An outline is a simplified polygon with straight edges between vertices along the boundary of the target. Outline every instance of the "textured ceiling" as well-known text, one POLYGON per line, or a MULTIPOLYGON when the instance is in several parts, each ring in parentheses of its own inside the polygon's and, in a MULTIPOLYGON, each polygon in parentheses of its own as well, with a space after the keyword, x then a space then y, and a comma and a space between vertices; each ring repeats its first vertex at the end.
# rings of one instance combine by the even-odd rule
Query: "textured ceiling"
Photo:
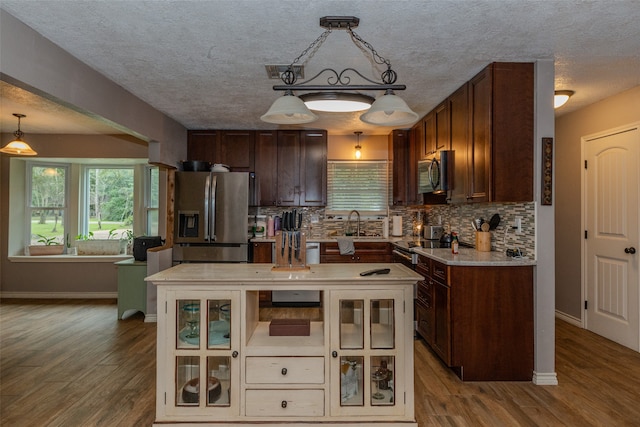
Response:
MULTIPOLYGON (((271 129, 275 126, 258 120, 281 93, 270 89, 280 81, 268 79, 264 64, 288 64, 322 33, 318 18, 329 15, 354 15, 361 19, 355 31, 392 64, 406 90, 398 93, 421 116, 492 61, 518 61, 555 60, 556 68, 556 89, 572 89, 577 94, 555 114, 567 113, 640 84, 640 8, 637 0, 566 1, 482 0, 470 1, 390 0, 311 0, 127 1, 63 0, 44 1, 2 0, 1 7, 82 61, 190 129, 221 128, 271 129)), ((381 71, 353 44, 345 31, 335 30, 304 65, 307 78, 328 66, 339 70, 350 66, 375 79, 381 71)), ((54 117, 54 121, 24 119, 23 132, 90 133, 91 121, 48 105, 41 116, 54 117)), ((331 134, 350 134, 358 129, 367 134, 387 134, 390 129, 363 124, 356 114, 322 113, 320 120, 307 126, 328 129, 331 134)), ((38 110, 37 99, 22 95, 18 100, 4 98, 0 120, 3 130, 15 127, 14 111, 7 109, 27 98, 22 108, 38 110)), ((103 124, 97 123, 94 132, 104 133, 103 124)), ((6 98, 14 91, 3 91, 6 98)))

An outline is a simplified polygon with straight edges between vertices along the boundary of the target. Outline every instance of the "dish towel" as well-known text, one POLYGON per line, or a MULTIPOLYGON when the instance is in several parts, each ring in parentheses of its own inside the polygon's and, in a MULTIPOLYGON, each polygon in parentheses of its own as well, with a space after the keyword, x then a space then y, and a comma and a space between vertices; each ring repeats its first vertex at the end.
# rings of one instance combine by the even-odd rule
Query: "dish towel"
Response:
POLYGON ((340 255, 351 255, 355 253, 355 249, 354 245, 353 238, 349 237, 336 237, 340 253, 340 255))

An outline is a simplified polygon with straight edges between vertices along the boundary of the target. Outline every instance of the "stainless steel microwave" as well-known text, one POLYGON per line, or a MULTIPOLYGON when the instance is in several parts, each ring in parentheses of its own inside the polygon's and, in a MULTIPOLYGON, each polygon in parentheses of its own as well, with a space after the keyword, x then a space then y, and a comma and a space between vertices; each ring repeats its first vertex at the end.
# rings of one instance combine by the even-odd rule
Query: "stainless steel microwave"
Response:
POLYGON ((452 175, 453 170, 454 150, 440 150, 427 159, 418 162, 418 193, 432 193, 437 194, 445 192, 453 188, 452 175))

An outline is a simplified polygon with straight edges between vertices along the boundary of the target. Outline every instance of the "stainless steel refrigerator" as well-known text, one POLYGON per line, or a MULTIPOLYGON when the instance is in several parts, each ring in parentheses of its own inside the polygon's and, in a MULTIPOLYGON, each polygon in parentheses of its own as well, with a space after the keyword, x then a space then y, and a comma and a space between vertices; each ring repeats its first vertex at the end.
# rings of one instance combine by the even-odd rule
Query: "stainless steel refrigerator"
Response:
POLYGON ((249 198, 249 174, 237 172, 176 172, 175 189, 175 203, 174 207, 175 223, 173 255, 174 262, 248 262, 248 252, 247 223, 249 198))

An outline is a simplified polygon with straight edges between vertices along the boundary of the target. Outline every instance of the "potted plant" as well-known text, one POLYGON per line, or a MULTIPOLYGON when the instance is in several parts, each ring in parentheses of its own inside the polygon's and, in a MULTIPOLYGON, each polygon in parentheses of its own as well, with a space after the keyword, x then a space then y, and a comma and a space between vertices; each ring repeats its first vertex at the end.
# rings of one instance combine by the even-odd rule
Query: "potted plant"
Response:
POLYGON ((36 241, 43 244, 39 245, 31 245, 28 247, 29 251, 29 255, 35 256, 48 255, 59 255, 63 253, 64 249, 64 245, 59 243, 56 237, 49 237, 39 234, 36 236, 40 238, 36 241))
POLYGON ((76 236, 76 246, 78 255, 117 255, 122 253, 122 241, 117 236, 116 230, 110 230, 107 239, 95 239, 92 231, 87 235, 80 235, 76 236))

